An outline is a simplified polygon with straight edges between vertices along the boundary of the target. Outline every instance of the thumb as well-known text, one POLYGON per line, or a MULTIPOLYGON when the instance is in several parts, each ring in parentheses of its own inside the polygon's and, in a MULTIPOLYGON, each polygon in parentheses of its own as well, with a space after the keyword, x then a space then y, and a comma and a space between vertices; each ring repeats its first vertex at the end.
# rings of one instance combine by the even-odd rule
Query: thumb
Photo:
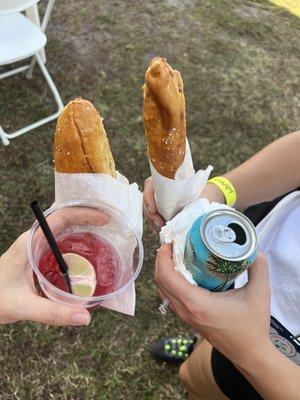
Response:
POLYGON ((205 289, 192 284, 178 271, 174 271, 174 262, 172 256, 172 244, 164 244, 159 249, 156 261, 155 279, 156 283, 160 289, 162 288, 174 297, 186 304, 192 301, 194 301, 195 297, 199 299, 201 295, 201 300, 202 304, 207 300, 211 300, 211 295, 209 291, 205 289))
POLYGON ((91 321, 91 317, 89 311, 84 308, 80 307, 69 306, 53 302, 47 299, 41 297, 37 295, 31 295, 26 298, 26 303, 21 305, 22 309, 22 316, 20 316, 19 320, 28 320, 45 324, 56 326, 79 325, 88 325, 91 321))
POLYGON ((270 292, 269 270, 267 261, 263 253, 259 252, 256 260, 253 264, 248 270, 249 279, 247 287, 252 291, 254 291, 255 295, 259 294, 260 295, 265 292, 270 292))

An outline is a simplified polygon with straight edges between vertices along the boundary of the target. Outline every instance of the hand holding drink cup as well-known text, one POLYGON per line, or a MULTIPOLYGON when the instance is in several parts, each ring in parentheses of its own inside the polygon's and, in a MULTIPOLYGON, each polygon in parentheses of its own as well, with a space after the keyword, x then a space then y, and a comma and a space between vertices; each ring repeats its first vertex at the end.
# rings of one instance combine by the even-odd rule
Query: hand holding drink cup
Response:
POLYGON ((140 270, 142 262, 142 245, 134 229, 125 215, 110 206, 85 200, 81 200, 55 206, 44 212, 49 226, 68 266, 68 273, 71 284, 72 294, 68 288, 65 279, 54 257, 47 241, 37 222, 34 223, 30 232, 28 243, 28 253, 30 262, 38 280, 39 285, 45 295, 52 300, 66 304, 88 308, 97 306, 106 300, 123 292, 136 278, 140 270))
MULTIPOLYGON (((34 270, 28 259, 27 247, 31 257, 35 257, 44 245, 49 249, 43 233, 36 222, 34 231, 23 233, 0 259, 0 323, 9 323, 28 320, 57 326, 66 325, 88 325, 91 320, 90 312, 86 308, 86 300, 74 293, 67 301, 62 301, 68 290, 64 278, 56 265, 52 279, 58 278, 63 288, 59 289, 45 279, 41 279, 43 289, 48 289, 54 296, 50 295, 51 300, 40 296, 36 289, 34 282, 34 270), (55 295, 61 297, 54 300, 55 295)), ((77 226, 83 230, 89 226, 96 230, 101 228, 109 230, 110 219, 109 210, 100 211, 89 203, 85 206, 77 204, 72 207, 59 207, 56 211, 48 214, 47 219, 55 237, 58 238, 62 235, 72 226, 77 226)), ((141 265, 142 256, 137 248, 133 262, 137 267, 135 271, 135 278, 141 265)), ((119 285, 123 285, 130 278, 129 274, 124 273, 123 279, 119 277, 119 285)), ((31 258, 37 268, 36 258, 31 258)), ((106 282, 101 280, 102 285, 106 282)), ((97 303, 93 299, 93 304, 97 303)))
POLYGON ((56 303, 40 296, 37 292, 34 283, 34 275, 27 256, 26 244, 29 236, 29 232, 24 232, 0 258, 0 324, 6 324, 21 321, 32 321, 56 326, 71 325, 88 325, 91 320, 90 314, 85 308, 65 305, 56 303))

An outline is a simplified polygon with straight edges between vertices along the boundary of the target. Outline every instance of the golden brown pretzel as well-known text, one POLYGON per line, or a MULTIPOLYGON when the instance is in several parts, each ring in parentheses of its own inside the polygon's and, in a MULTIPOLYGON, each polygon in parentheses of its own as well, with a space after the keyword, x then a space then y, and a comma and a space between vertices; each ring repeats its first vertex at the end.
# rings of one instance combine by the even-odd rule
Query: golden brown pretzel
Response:
POLYGON ((184 99, 183 84, 180 73, 172 68, 165 59, 156 57, 152 60, 146 72, 145 79, 145 83, 143 87, 144 99, 144 107, 143 112, 145 132, 148 146, 148 154, 152 164, 160 174, 171 179, 174 179, 176 172, 183 162, 185 156, 186 142, 185 97, 184 99))
POLYGON ((65 173, 106 173, 116 178, 116 173, 114 160, 110 150, 108 139, 100 116, 92 103, 84 99, 78 98, 68 103, 64 109, 58 120, 56 128, 54 146, 54 155, 55 171, 65 173))

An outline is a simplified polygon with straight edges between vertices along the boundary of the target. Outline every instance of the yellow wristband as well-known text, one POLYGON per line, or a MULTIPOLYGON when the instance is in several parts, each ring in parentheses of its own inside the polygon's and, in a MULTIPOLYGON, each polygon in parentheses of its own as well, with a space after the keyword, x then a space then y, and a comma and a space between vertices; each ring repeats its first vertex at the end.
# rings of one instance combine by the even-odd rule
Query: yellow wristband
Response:
POLYGON ((226 178, 221 176, 217 176, 209 180, 208 183, 212 183, 216 185, 222 192, 225 198, 226 204, 231 207, 233 207, 236 202, 237 198, 236 190, 235 189, 231 182, 226 178))

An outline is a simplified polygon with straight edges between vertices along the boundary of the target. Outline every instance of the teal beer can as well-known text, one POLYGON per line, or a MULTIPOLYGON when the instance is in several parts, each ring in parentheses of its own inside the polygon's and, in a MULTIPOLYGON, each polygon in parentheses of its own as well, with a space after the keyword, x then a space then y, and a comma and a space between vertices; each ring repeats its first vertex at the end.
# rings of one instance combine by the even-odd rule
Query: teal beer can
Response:
POLYGON ((255 228, 251 221, 241 213, 232 209, 220 209, 205 214, 199 217, 193 224, 188 234, 186 242, 184 257, 184 262, 187 269, 191 274, 197 285, 208 289, 212 291, 223 291, 227 289, 241 273, 245 271, 255 260, 257 252, 257 236, 255 228))

